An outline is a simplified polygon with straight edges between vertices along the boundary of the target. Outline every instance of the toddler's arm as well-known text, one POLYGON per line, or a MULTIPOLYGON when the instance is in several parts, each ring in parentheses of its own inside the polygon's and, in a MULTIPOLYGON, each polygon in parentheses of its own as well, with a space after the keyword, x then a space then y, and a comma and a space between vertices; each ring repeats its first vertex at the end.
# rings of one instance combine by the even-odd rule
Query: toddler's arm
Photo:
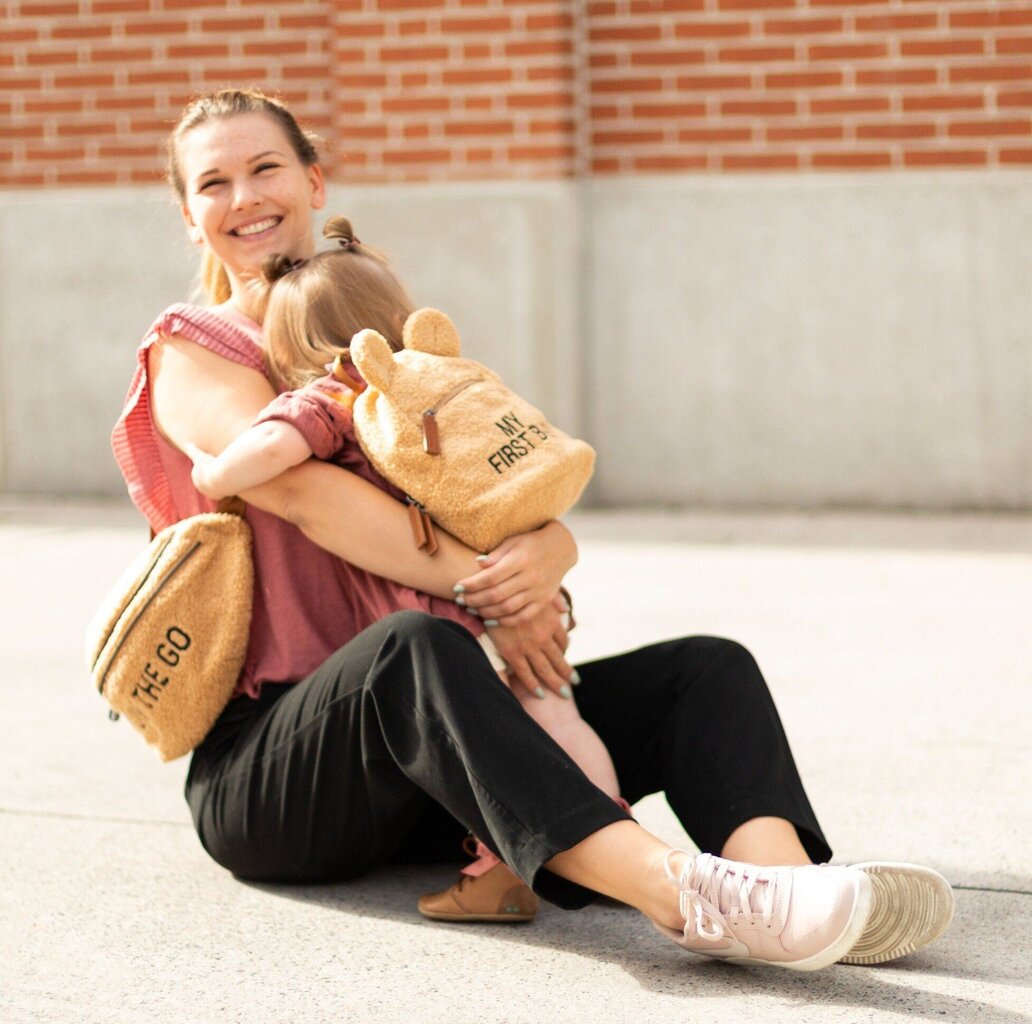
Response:
POLYGON ((276 478, 288 469, 307 460, 313 453, 301 432, 284 420, 272 420, 251 427, 234 439, 219 455, 215 456, 188 442, 184 446, 184 450, 194 463, 192 474, 193 485, 203 494, 214 500, 240 493, 276 478))

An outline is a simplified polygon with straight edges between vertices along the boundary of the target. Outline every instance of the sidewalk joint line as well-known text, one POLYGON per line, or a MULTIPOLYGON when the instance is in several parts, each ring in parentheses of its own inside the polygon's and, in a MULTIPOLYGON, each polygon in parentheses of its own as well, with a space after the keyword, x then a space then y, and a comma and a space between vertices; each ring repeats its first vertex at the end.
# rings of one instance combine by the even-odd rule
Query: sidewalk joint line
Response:
POLYGON ((978 886, 958 885, 953 885, 952 889, 959 890, 977 892, 986 892, 1032 896, 1032 891, 1026 890, 1007 888, 998 888, 978 886))
POLYGON ((139 825, 153 825, 182 828, 193 828, 189 822, 170 821, 155 819, 146 819, 100 816, 54 811, 37 811, 13 808, 0 807, 0 813, 13 816, 82 821, 101 823, 139 825))

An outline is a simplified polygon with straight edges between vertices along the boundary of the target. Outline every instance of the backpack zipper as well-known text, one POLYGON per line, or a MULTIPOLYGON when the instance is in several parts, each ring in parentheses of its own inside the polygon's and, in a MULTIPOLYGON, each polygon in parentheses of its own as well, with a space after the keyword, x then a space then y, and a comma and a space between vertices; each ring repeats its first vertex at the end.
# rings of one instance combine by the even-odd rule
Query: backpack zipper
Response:
POLYGON ((437 413, 449 402, 468 387, 480 382, 480 377, 464 381, 455 386, 437 401, 435 405, 423 411, 422 416, 423 440, 424 451, 428 454, 437 455, 441 454, 439 433, 436 418, 437 413))

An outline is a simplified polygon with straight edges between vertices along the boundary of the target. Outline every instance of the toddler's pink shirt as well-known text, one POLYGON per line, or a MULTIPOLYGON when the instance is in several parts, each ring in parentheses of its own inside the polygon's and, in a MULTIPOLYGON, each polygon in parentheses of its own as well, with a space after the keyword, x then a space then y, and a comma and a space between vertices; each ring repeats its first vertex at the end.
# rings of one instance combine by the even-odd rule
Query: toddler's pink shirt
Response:
MULTIPOLYGON (((484 630, 481 622, 450 601, 430 596, 361 570, 317 547, 292 524, 249 505, 246 514, 254 536, 255 583, 254 606, 247 658, 235 693, 256 697, 263 682, 296 682, 315 669, 343 644, 386 614, 403 609, 421 610, 457 621, 478 637, 484 630)), ((148 358, 152 346, 173 335, 188 339, 223 357, 264 375, 260 326, 248 319, 177 303, 158 316, 138 348, 138 363, 125 403, 112 435, 113 450, 133 500, 156 532, 184 517, 213 510, 215 504, 192 487, 190 459, 160 436, 151 415, 148 358)), ((347 522, 347 509, 340 510, 342 524, 347 522)))

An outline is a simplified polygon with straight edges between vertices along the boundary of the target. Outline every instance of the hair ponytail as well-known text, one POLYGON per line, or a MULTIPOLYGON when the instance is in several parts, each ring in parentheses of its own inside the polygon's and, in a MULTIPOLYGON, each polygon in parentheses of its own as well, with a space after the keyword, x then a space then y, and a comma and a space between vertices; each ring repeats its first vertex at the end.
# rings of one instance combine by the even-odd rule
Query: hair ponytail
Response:
POLYGON ((211 250, 206 247, 203 252, 200 270, 200 284, 211 305, 219 305, 229 300, 232 294, 230 280, 223 264, 211 250))

